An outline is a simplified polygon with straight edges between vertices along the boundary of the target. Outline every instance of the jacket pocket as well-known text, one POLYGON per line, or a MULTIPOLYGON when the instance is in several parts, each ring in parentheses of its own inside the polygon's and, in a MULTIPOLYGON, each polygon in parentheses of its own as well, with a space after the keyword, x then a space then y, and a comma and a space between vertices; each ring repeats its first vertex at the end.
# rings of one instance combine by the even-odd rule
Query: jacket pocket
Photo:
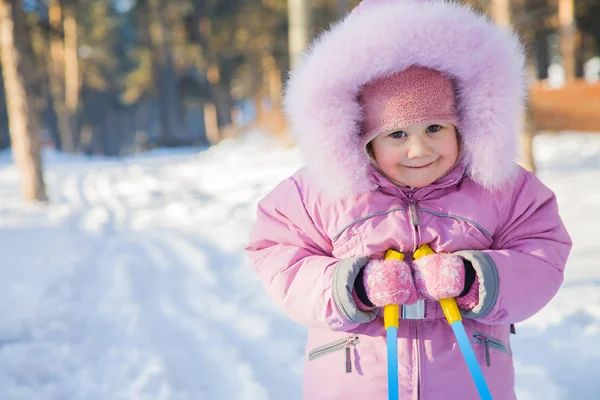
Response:
POLYGON ((441 220, 452 220, 463 226, 462 231, 463 241, 467 240, 466 236, 474 239, 475 243, 462 243, 470 246, 470 249, 475 250, 488 249, 493 241, 493 235, 478 223, 470 219, 458 215, 438 212, 425 208, 420 208, 419 211, 430 214, 441 220))
POLYGON ((512 352, 509 346, 508 346, 498 339, 492 337, 477 330, 473 330, 473 343, 481 344, 485 346, 485 351, 486 363, 488 367, 491 366, 490 348, 500 351, 508 355, 508 356, 512 356, 512 352))
POLYGON ((343 350, 345 351, 345 369, 346 373, 352 373, 351 347, 355 346, 360 343, 360 339, 358 335, 350 335, 349 337, 337 340, 324 345, 318 347, 310 351, 308 359, 311 361, 331 353, 343 350))
POLYGON ((348 223, 337 231, 331 239, 332 243, 336 241, 345 233, 358 224, 362 223, 367 220, 377 217, 382 216, 386 216, 391 213, 399 211, 406 211, 406 207, 393 207, 388 210, 371 213, 365 216, 359 218, 348 223))
POLYGON ((397 227, 398 222, 387 218, 391 215, 406 212, 406 207, 395 206, 383 211, 373 212, 359 218, 353 220, 340 227, 334 235, 330 239, 333 246, 333 256, 341 258, 353 257, 359 255, 363 255, 365 248, 369 243, 369 237, 372 236, 373 224, 378 224, 385 220, 385 224, 392 224, 397 227))

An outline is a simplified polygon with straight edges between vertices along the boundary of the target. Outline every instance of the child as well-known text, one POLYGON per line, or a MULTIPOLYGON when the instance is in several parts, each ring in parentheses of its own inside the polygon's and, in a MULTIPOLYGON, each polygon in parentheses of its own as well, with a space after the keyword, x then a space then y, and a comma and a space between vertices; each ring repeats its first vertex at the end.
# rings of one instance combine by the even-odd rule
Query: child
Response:
POLYGON ((380 307, 390 304, 404 305, 397 335, 400 399, 478 399, 477 391, 437 300, 454 296, 463 313, 464 325, 494 399, 515 399, 513 362, 509 339, 513 324, 531 317, 553 298, 560 286, 571 243, 558 214, 555 195, 533 175, 514 164, 525 88, 522 47, 512 34, 458 3, 385 0, 364 2, 317 41, 299 68, 292 73, 285 97, 291 125, 307 158, 307 166, 281 183, 258 204, 258 219, 247 250, 257 274, 270 297, 288 316, 309 328, 303 390, 304 399, 387 399, 386 341, 380 307), (437 253, 413 261, 412 253, 426 243, 437 253), (405 253, 405 261, 381 260, 389 248, 405 253))

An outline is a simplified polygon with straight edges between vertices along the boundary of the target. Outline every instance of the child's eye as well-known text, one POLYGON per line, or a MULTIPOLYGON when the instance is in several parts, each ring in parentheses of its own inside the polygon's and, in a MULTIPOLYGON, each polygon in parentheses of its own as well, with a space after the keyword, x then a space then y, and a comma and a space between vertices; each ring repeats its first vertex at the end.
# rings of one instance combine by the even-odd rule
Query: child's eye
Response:
POLYGON ((431 125, 427 128, 427 132, 430 133, 434 133, 438 132, 443 128, 439 125, 431 125))
POLYGON ((403 131, 398 131, 394 132, 391 132, 389 136, 396 139, 400 139, 406 137, 406 133, 403 131))

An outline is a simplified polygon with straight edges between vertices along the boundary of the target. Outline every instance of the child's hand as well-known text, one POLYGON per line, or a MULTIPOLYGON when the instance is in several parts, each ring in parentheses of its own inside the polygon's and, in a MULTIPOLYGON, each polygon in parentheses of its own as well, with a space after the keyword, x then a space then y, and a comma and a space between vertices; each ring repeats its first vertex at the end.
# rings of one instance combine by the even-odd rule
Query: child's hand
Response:
POLYGON ((358 306, 361 310, 393 304, 411 304, 418 300, 418 294, 413 280, 411 268, 406 262, 398 260, 371 260, 364 268, 362 272, 362 283, 359 276, 355 285, 355 292, 361 292, 361 288, 356 289, 357 285, 364 284, 364 289, 363 293, 353 293, 358 306), (368 301, 363 301, 365 294, 368 301))
POLYGON ((470 310, 477 306, 479 299, 479 282, 476 273, 469 262, 465 268, 465 261, 460 257, 453 254, 444 253, 440 253, 423 257, 413 262, 413 269, 416 288, 420 294, 429 299, 437 301, 444 298, 455 298, 459 307, 465 310, 470 310))
POLYGON ((415 283, 417 290, 425 297, 432 300, 439 300, 445 298, 451 298, 458 297, 463 291, 465 287, 465 266, 462 258, 453 254, 445 253, 439 253, 426 256, 413 261, 413 267, 415 283))

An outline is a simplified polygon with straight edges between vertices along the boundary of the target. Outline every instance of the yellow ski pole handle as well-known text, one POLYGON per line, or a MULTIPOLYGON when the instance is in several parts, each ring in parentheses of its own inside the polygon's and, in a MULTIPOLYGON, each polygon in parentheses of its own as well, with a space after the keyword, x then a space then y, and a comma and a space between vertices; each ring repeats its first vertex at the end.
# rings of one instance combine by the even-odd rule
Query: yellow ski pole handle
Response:
MULTIPOLYGON (((462 317, 456 302, 454 298, 447 298, 439 300, 442 309, 447 320, 450 325, 457 321, 462 321, 462 317)), ((427 243, 421 246, 414 252, 413 257, 415 260, 428 255, 435 254, 435 253, 427 243)))
MULTIPOLYGON (((492 400, 492 397, 480 367, 474 353, 462 322, 462 317, 460 313, 456 302, 454 298, 446 298, 439 301, 450 327, 451 326, 472 378, 474 382, 480 397, 483 400, 492 400)), ((436 253, 426 244, 415 251, 412 258, 417 259, 421 257, 436 253)))
MULTIPOLYGON (((400 308, 398 304, 393 304, 384 306, 383 312, 384 318, 384 327, 386 330, 391 326, 398 328, 399 324, 400 308)), ((386 251, 384 258, 384 260, 392 259, 399 260, 404 260, 404 254, 400 252, 391 249, 386 251)))

